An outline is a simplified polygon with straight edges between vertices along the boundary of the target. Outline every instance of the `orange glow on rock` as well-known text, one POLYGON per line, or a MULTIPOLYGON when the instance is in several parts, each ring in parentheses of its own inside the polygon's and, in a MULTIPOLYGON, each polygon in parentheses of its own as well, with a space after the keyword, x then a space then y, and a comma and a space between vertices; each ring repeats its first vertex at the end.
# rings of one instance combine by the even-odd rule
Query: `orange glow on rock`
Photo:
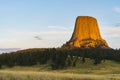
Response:
POLYGON ((88 16, 78 16, 76 20, 75 27, 73 34, 70 40, 70 41, 67 42, 64 46, 78 47, 82 47, 87 48, 92 47, 96 48, 94 47, 104 47, 102 48, 107 47, 108 47, 108 46, 107 42, 103 39, 102 38, 100 34, 100 33, 97 21, 95 18, 88 16))

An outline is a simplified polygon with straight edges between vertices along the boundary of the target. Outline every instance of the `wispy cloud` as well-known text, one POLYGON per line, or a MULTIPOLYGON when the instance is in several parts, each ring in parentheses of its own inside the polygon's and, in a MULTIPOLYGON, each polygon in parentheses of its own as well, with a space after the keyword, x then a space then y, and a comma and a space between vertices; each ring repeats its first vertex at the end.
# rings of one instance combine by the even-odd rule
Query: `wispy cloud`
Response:
POLYGON ((101 27, 101 32, 102 36, 108 43, 110 47, 115 48, 120 48, 119 42, 120 40, 120 34, 119 36, 120 32, 120 27, 116 27, 112 26, 113 27, 108 26, 110 27, 101 27))
POLYGON ((3 37, 1 36, 2 38, 0 40, 0 47, 6 48, 9 47, 16 47, 14 48, 19 47, 23 49, 26 48, 38 48, 43 47, 41 48, 48 47, 58 47, 62 45, 67 42, 70 38, 72 33, 72 29, 71 31, 59 30, 51 30, 47 31, 49 30, 43 31, 45 30, 41 31, 23 31, 19 30, 21 31, 12 30, 8 31, 7 31, 2 34, 4 34, 8 33, 7 35, 3 35, 3 37))
POLYGON ((119 36, 120 32, 120 27, 102 27, 101 29, 102 35, 109 38, 109 37, 112 38, 118 38, 119 37, 120 39, 120 34, 119 36))
POLYGON ((115 26, 116 27, 120 27, 120 23, 116 23, 115 26))
MULTIPOLYGON (((0 47, 12 47, 10 46, 14 47, 27 48, 34 48, 34 47, 36 48, 43 47, 41 48, 46 47, 59 47, 66 43, 67 40, 68 42, 71 37, 73 32, 73 29, 66 31, 68 30, 62 30, 52 29, 48 31, 29 31, 31 32, 27 31, 18 31, 14 30, 9 32, 9 30, 8 33, 8 34, 3 36, 0 40, 0 47)), ((101 28, 100 32, 103 34, 101 34, 104 39, 108 42, 109 45, 110 43, 110 47, 118 48, 120 47, 119 43, 120 39, 120 27, 111 26, 113 27, 108 26, 110 27, 99 27, 101 28)), ((7 33, 7 32, 2 33, 5 34, 7 33)))
POLYGON ((38 35, 33 37, 38 40, 42 40, 42 38, 38 35))
POLYGON ((68 28, 69 27, 59 26, 48 26, 49 29, 56 30, 68 31, 72 29, 70 27, 68 28))
POLYGON ((113 10, 118 13, 120 13, 120 7, 114 7, 113 10))

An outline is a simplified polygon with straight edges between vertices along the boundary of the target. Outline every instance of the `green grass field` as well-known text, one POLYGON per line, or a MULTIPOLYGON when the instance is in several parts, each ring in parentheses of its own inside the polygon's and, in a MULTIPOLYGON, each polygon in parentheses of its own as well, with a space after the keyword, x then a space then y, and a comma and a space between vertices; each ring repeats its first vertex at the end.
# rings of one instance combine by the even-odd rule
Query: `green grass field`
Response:
POLYGON ((49 66, 50 65, 37 65, 29 67, 23 67, 17 66, 10 68, 4 67, 4 68, 0 70, 0 80, 120 80, 120 63, 119 63, 112 61, 107 61, 101 63, 101 64, 94 66, 96 65, 93 65, 91 60, 87 60, 87 62, 83 64, 79 62, 77 62, 77 66, 75 67, 70 67, 60 70, 51 70, 49 66), (79 63, 81 64, 78 64, 79 63))

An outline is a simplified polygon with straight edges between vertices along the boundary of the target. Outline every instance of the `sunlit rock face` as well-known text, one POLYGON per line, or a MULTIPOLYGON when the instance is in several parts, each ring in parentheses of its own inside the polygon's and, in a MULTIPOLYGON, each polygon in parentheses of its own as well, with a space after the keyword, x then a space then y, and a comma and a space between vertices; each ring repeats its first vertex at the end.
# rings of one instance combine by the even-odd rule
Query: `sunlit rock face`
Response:
POLYGON ((93 47, 94 48, 96 47, 107 48, 108 46, 107 42, 103 39, 102 38, 100 34, 100 33, 97 21, 95 18, 88 16, 78 16, 76 20, 75 27, 73 34, 70 40, 71 41, 69 41, 64 45, 63 46, 75 47, 84 48, 89 48, 93 47))

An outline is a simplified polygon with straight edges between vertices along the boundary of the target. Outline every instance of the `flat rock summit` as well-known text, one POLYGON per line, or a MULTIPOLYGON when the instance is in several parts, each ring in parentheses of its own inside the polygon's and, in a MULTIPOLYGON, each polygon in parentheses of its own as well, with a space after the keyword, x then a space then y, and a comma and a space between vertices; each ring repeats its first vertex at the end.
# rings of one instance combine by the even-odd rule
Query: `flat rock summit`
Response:
POLYGON ((100 34, 100 33, 97 21, 94 17, 88 16, 78 16, 76 20, 74 31, 70 40, 65 44, 63 46, 73 47, 84 48, 98 48, 96 47, 104 48, 108 48, 108 46, 107 42, 103 39, 102 38, 100 34))

